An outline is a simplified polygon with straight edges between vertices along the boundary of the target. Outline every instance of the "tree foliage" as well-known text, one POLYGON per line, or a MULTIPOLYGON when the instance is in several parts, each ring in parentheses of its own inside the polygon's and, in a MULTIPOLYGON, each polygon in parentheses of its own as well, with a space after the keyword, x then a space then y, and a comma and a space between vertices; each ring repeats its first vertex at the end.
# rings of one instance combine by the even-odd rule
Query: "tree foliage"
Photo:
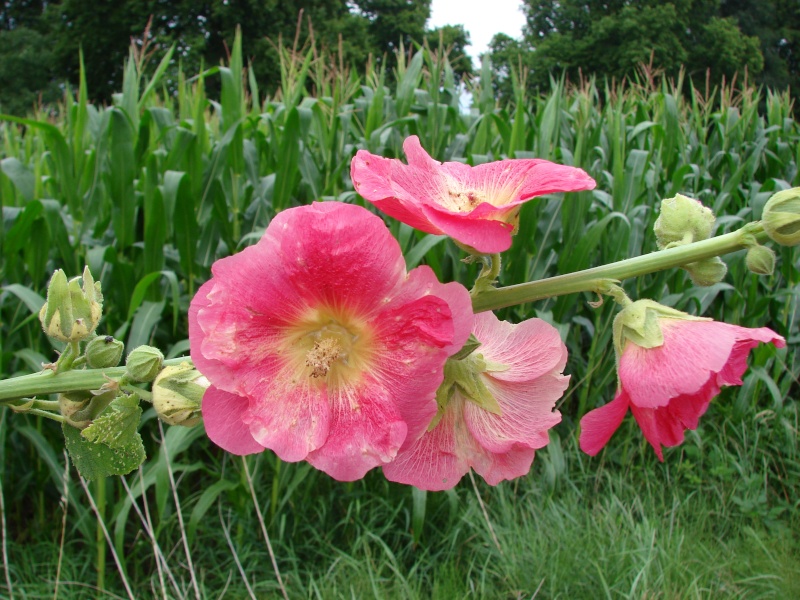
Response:
POLYGON ((798 75, 800 3, 790 0, 741 0, 730 2, 715 0, 675 0, 668 2, 653 0, 524 0, 523 9, 526 15, 526 23, 521 40, 513 40, 507 36, 496 36, 491 46, 491 55, 502 84, 508 86, 509 74, 513 69, 525 69, 529 86, 536 88, 549 85, 550 76, 564 72, 573 79, 590 74, 617 79, 635 74, 640 65, 648 64, 670 76, 677 76, 683 67, 690 77, 705 81, 707 75, 712 83, 747 75, 750 79, 784 88, 791 83, 797 89, 798 75))
MULTIPOLYGON (((46 89, 45 100, 53 100, 53 89, 65 80, 76 84, 79 74, 79 50, 83 53, 90 98, 108 102, 121 85, 122 69, 132 39, 147 42, 150 48, 163 50, 174 44, 177 49, 173 69, 194 73, 216 65, 226 58, 237 27, 242 29, 243 55, 249 61, 261 89, 271 93, 280 86, 280 45, 302 47, 309 42, 341 52, 343 64, 361 71, 371 56, 391 74, 398 48, 410 50, 428 40, 432 48, 450 48, 458 75, 469 74, 472 65, 464 50, 470 39, 462 26, 448 26, 430 31, 426 30, 432 0, 97 0, 88 3, 82 0, 6 0, 0 7, 0 74, 2 111, 18 113, 28 112, 40 92, 46 89)), ((215 80, 207 81, 208 92, 214 95, 215 80)))

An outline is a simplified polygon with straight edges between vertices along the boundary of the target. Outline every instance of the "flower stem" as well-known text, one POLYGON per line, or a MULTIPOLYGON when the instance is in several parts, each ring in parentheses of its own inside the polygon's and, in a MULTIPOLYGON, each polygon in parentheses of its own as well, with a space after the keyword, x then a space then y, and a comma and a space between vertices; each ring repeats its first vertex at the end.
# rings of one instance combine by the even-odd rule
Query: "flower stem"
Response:
POLYGON ((760 222, 753 222, 736 231, 709 239, 647 254, 602 266, 532 282, 492 289, 485 289, 473 295, 472 300, 474 312, 489 311, 571 293, 586 292, 603 293, 613 282, 677 267, 697 261, 744 249, 753 236, 760 241, 767 239, 760 222))
MULTIPOLYGON (((125 374, 126 367, 117 367, 104 369, 87 369, 55 372, 49 368, 37 373, 12 378, 0 381, 0 404, 12 399, 56 393, 98 389, 110 379, 118 378, 125 374)), ((191 363, 191 359, 186 357, 164 360, 164 366, 176 365, 186 362, 191 363)))

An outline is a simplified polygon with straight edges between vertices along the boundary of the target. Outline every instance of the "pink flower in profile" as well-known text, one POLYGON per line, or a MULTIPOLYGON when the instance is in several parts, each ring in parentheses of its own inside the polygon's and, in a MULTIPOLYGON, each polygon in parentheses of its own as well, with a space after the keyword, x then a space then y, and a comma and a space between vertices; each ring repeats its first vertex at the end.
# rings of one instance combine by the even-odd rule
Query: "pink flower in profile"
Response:
POLYGON ((228 452, 243 455, 271 449, 284 461, 306 460, 340 481, 360 479, 369 469, 392 461, 406 438, 420 435, 436 412, 435 392, 443 378, 443 366, 448 356, 459 350, 468 337, 473 317, 468 291, 457 283, 440 284, 429 267, 419 267, 407 274, 401 250, 380 218, 357 206, 327 201, 279 212, 257 244, 212 265, 213 277, 200 288, 189 308, 191 354, 195 367, 212 382, 201 403, 208 437, 228 452))
POLYGON ((357 192, 387 214, 415 228, 428 233, 448 235, 460 243, 484 254, 503 252, 509 248, 521 204, 532 198, 552 193, 591 190, 597 183, 581 169, 557 164, 542 159, 510 159, 483 164, 473 167, 457 162, 440 163, 429 156, 421 146, 417 136, 411 136, 403 142, 408 164, 374 155, 364 150, 359 150, 351 163, 351 177, 357 192))
POLYGON ((388 480, 413 485, 424 490, 437 491, 453 488, 471 467, 491 485, 526 474, 530 469, 536 449, 544 447, 549 441, 548 430, 561 421, 561 414, 553 408, 567 386, 570 377, 561 375, 567 359, 567 351, 556 329, 540 319, 530 319, 516 325, 498 319, 489 311, 475 316, 473 334, 482 344, 463 360, 449 360, 445 370, 445 382, 437 395, 441 408, 427 432, 417 440, 410 438, 393 462, 382 467, 388 480))
POLYGON ((609 403, 586 414, 581 421, 580 447, 588 455, 595 455, 604 447, 621 423, 629 408, 658 457, 663 462, 662 446, 676 446, 683 442, 685 430, 697 428, 699 419, 706 411, 713 397, 719 393, 722 386, 741 385, 749 351, 760 343, 771 343, 779 348, 785 345, 784 339, 768 328, 747 328, 691 316, 647 300, 639 300, 623 310, 615 320, 615 342, 617 346, 619 386, 614 399, 609 403), (629 327, 635 327, 638 331, 624 331, 629 327))

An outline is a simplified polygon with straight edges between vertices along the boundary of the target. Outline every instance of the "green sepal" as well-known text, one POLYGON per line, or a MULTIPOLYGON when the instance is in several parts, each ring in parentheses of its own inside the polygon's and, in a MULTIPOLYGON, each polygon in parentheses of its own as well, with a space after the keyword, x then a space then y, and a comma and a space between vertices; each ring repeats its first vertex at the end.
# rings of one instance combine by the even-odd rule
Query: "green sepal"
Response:
POLYGON ((128 395, 124 394, 116 397, 102 413, 87 427, 81 431, 81 435, 91 442, 104 444, 110 448, 115 449, 125 448, 138 437, 137 431, 141 418, 142 410, 139 404, 139 397, 136 393, 128 395))
POLYGON ((65 438, 65 444, 73 463, 81 476, 89 480, 116 475, 126 475, 140 466, 144 461, 146 456, 140 434, 136 433, 133 439, 127 445, 117 448, 112 448, 102 443, 93 443, 82 436, 81 431, 67 424, 63 424, 62 428, 65 438))
POLYGON ((644 299, 633 302, 622 310, 615 318, 613 325, 613 340, 618 359, 622 356, 625 345, 630 341, 643 348, 651 348, 660 347, 664 342, 663 334, 660 321, 662 318, 688 320, 700 320, 705 321, 710 319, 690 315, 681 311, 665 306, 651 300, 644 299))
POLYGON ((464 345, 460 350, 450 357, 453 360, 462 360, 474 352, 477 348, 481 346, 481 342, 471 333, 468 339, 464 345))

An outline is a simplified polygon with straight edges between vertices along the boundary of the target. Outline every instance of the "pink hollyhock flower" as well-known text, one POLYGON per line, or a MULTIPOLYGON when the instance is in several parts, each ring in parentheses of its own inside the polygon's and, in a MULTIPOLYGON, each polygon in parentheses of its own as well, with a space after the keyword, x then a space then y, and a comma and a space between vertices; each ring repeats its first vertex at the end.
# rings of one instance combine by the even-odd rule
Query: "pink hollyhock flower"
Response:
POLYGON ((567 359, 567 351, 556 329, 540 319, 531 319, 515 325, 499 320, 489 311, 475 316, 473 334, 482 344, 463 360, 449 360, 445 370, 445 381, 437 394, 441 409, 427 432, 417 440, 410 438, 393 462, 382 467, 388 480, 413 485, 424 490, 437 491, 452 488, 472 468, 491 485, 526 474, 530 469, 536 449, 544 447, 549 441, 548 430, 561 421, 561 414, 553 408, 567 386, 570 377, 561 375, 567 359))
POLYGON ((580 447, 587 454, 596 455, 605 445, 619 426, 630 408, 646 439, 654 449, 659 459, 663 461, 662 446, 675 446, 683 442, 685 429, 697 429, 699 417, 705 413, 713 397, 719 393, 722 386, 742 384, 741 377, 747 367, 746 360, 750 350, 760 343, 771 343, 780 348, 785 345, 784 339, 768 328, 746 328, 689 315, 648 300, 640 300, 625 308, 615 319, 614 336, 617 349, 619 386, 614 399, 609 403, 586 414, 581 421, 580 447))
POLYGON ((419 267, 407 274, 400 248, 380 218, 357 206, 327 201, 279 212, 257 244, 212 265, 213 276, 196 294, 189 309, 191 354, 196 368, 212 382, 202 401, 203 420, 210 439, 229 452, 242 455, 270 449, 286 462, 305 460, 340 481, 358 480, 371 468, 391 462, 406 438, 421 435, 436 412, 435 392, 443 378, 443 366, 448 356, 459 350, 468 337, 473 317, 468 291, 457 283, 440 284, 429 267, 419 267))
POLYGON ((521 204, 534 197, 559 192, 569 192, 593 189, 597 183, 583 170, 538 159, 512 159, 483 164, 473 167, 457 162, 440 163, 429 156, 422 148, 417 136, 411 136, 403 142, 408 165, 396 159, 387 159, 359 149, 351 164, 351 177, 357 192, 387 214, 415 228, 428 233, 448 235, 460 243, 484 254, 503 252, 509 248, 521 204))

